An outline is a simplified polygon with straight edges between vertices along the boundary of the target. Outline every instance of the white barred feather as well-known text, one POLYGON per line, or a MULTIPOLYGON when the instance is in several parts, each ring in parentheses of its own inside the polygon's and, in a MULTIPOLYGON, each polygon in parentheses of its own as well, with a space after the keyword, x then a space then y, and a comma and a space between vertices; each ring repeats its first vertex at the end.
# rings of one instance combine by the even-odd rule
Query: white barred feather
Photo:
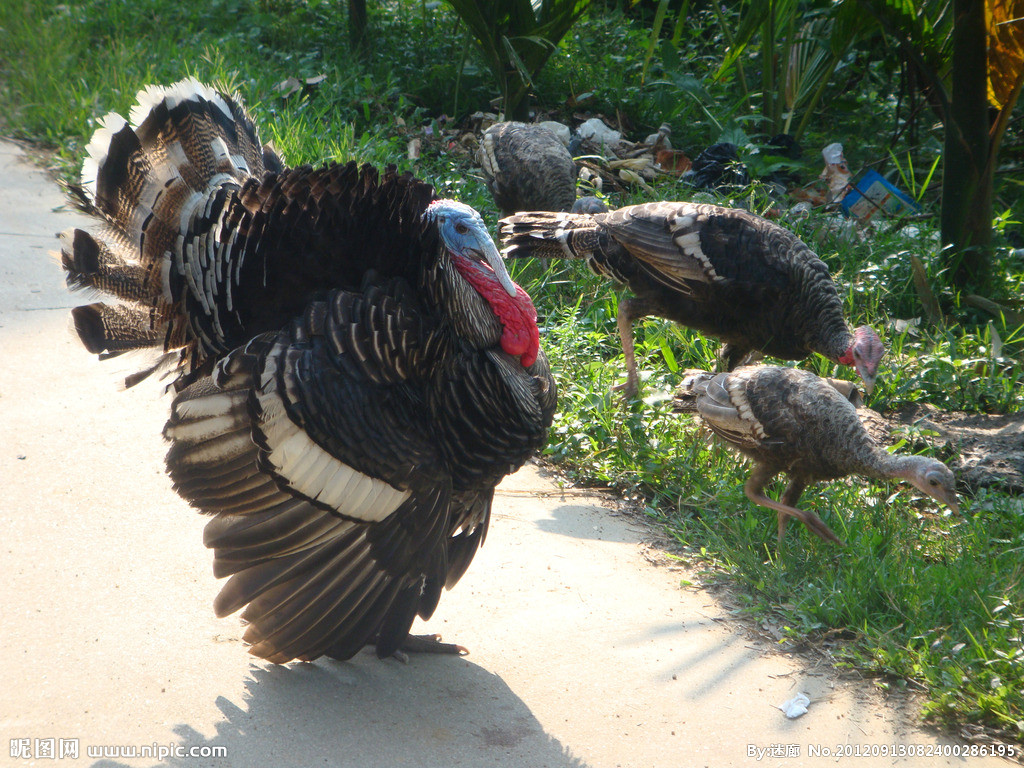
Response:
POLYGON ((767 437, 764 427, 754 414, 745 392, 746 380, 741 371, 728 379, 726 385, 730 399, 740 415, 748 424, 751 430, 762 440, 767 437))
POLYGON ((99 168, 106 159, 113 135, 123 129, 127 122, 125 118, 114 112, 110 112, 99 120, 99 127, 94 133, 87 147, 87 155, 83 162, 81 177, 82 185, 91 199, 95 199, 97 191, 96 186, 99 168))
POLYGON ((133 127, 139 127, 154 108, 162 102, 166 101, 168 108, 172 109, 184 101, 205 99, 215 105, 228 119, 232 119, 231 110, 217 91, 193 78, 188 78, 169 86, 150 85, 139 91, 136 97, 136 103, 131 110, 130 117, 133 127))
POLYGON ((332 507, 341 515, 367 522, 377 522, 385 519, 412 495, 409 491, 398 489, 383 481, 360 472, 336 458, 322 448, 299 427, 291 421, 276 391, 271 390, 258 393, 261 417, 260 430, 269 449, 267 459, 277 475, 292 489, 306 497, 332 507))

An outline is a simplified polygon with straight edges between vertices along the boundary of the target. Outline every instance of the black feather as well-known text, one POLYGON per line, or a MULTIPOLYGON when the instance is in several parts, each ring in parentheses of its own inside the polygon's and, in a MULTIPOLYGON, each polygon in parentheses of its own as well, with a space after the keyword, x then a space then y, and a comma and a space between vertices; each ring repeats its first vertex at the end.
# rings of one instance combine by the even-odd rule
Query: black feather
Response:
MULTIPOLYGON (((95 230, 66 233, 61 257, 70 287, 99 290, 123 300, 118 304, 95 303, 72 311, 77 331, 88 350, 106 357, 145 345, 162 357, 128 380, 132 384, 173 360, 176 393, 164 434, 170 445, 165 462, 177 493, 210 518, 203 543, 214 550, 214 575, 228 579, 213 606, 218 616, 241 610, 251 652, 274 663, 328 655, 346 659, 370 641, 386 656, 402 646, 414 617, 432 615, 444 587, 458 582, 484 538, 495 484, 542 447, 555 409, 555 387, 543 351, 527 369, 501 347, 504 327, 487 294, 463 279, 427 210, 435 197, 431 187, 410 175, 353 164, 289 168, 265 145, 238 100, 191 81, 141 94, 136 126, 117 130, 106 147, 90 146, 97 167, 92 214, 103 220, 95 230)), ((466 215, 446 202, 445 215, 466 215)))
POLYGON ((594 271, 624 286, 635 295, 620 302, 619 323, 628 369, 627 394, 635 394, 638 386, 630 329, 634 321, 648 315, 666 318, 725 342, 722 354, 726 369, 732 369, 754 355, 764 354, 797 361, 815 352, 835 361, 845 360, 855 338, 844 318, 843 305, 826 265, 807 245, 785 228, 745 211, 704 204, 661 202, 625 207, 608 213, 590 214, 522 213, 502 220, 501 231, 508 257, 584 258, 594 271))

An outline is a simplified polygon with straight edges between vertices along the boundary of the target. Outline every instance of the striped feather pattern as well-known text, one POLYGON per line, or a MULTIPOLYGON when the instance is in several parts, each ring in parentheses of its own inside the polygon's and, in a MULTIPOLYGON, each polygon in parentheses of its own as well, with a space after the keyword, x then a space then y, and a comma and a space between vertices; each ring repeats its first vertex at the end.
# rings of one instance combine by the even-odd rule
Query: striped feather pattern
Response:
MULTIPOLYGON (((203 540, 214 552, 214 575, 227 580, 214 605, 219 616, 241 611, 252 653, 276 663, 328 655, 346 659, 371 642, 384 657, 401 647, 415 618, 431 616, 443 590, 461 579, 486 535, 495 484, 541 447, 555 408, 555 386, 543 353, 528 367, 500 348, 503 326, 486 295, 459 275, 436 224, 424 215, 434 190, 410 176, 350 164, 289 168, 261 140, 239 101, 190 79, 166 88, 145 88, 127 120, 112 114, 101 121, 83 168, 84 208, 100 220, 94 230, 74 229, 61 236, 61 257, 69 287, 99 292, 113 299, 74 309, 75 324, 87 349, 104 357, 144 348, 161 357, 127 381, 131 385, 163 365, 177 365, 176 394, 163 434, 170 444, 165 463, 177 493, 210 518, 203 540)), ((471 250, 458 257, 484 260, 471 250)))
POLYGON ((226 296, 238 271, 224 279, 231 250, 224 248, 220 236, 238 190, 247 179, 284 167, 275 153, 260 143, 256 128, 237 102, 193 80, 186 80, 167 88, 152 86, 139 93, 129 121, 113 113, 103 118, 89 145, 81 177, 88 202, 105 217, 107 225, 92 232, 73 230, 61 236, 61 256, 69 287, 99 290, 126 302, 144 304, 148 307, 146 333, 165 350, 187 347, 181 361, 191 369, 198 368, 209 354, 225 352, 238 342, 236 324, 223 317, 231 308, 226 296))
POLYGON ((72 312, 74 326, 86 349, 104 359, 127 352, 156 346, 160 339, 152 313, 142 308, 120 305, 108 305, 100 303, 76 307, 72 312))
POLYGON ((884 479, 904 479, 956 510, 955 480, 949 469, 935 459, 921 456, 900 456, 888 453, 876 439, 875 412, 854 406, 857 399, 846 382, 835 382, 798 369, 769 366, 748 366, 726 373, 687 372, 674 401, 675 411, 698 413, 705 424, 725 442, 753 460, 754 468, 744 490, 753 502, 778 510, 780 543, 787 515, 799 518, 818 536, 836 542, 841 541, 814 513, 798 509, 795 505, 807 484, 857 474, 884 479), (791 483, 779 502, 767 497, 762 490, 779 472, 788 475, 791 483))
POLYGON ((785 228, 745 211, 685 202, 654 202, 591 215, 517 214, 501 221, 501 234, 508 257, 585 258, 595 271, 630 289, 636 296, 621 303, 619 320, 632 390, 637 382, 631 339, 624 336, 635 320, 647 316, 663 317, 724 341, 723 359, 730 370, 756 352, 790 360, 801 360, 813 351, 842 364, 855 363, 869 390, 874 382, 878 362, 884 351, 876 333, 867 328, 857 330, 865 337, 859 341, 845 322, 842 302, 827 267, 810 248, 785 228), (862 353, 859 361, 852 355, 858 347, 862 353))

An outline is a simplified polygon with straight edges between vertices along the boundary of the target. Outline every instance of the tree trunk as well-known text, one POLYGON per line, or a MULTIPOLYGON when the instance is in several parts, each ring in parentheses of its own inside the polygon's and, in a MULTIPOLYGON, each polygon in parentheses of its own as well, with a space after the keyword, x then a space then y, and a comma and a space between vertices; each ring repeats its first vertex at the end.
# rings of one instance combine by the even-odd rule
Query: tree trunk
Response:
POLYGON ((992 170, 988 163, 990 121, 987 94, 987 45, 984 0, 953 0, 954 18, 951 97, 946 117, 941 214, 941 236, 943 244, 951 247, 946 258, 952 286, 984 294, 991 281, 992 170))
POLYGON ((348 0, 348 26, 350 45, 361 56, 367 52, 366 30, 367 26, 367 9, 366 0, 348 0))
POLYGON ((514 120, 528 123, 530 110, 529 83, 525 81, 517 71, 513 70, 507 77, 507 85, 503 107, 504 115, 506 120, 514 120))

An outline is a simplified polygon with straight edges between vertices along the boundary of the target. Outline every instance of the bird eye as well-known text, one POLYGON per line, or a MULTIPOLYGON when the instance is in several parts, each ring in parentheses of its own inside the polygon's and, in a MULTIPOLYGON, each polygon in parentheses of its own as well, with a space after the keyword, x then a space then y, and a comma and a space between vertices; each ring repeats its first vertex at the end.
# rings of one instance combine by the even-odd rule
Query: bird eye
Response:
POLYGON ((461 234, 465 234, 469 232, 469 227, 465 224, 460 222, 455 225, 455 229, 457 233, 461 234))
POLYGON ((938 487, 939 483, 935 478, 929 480, 929 484, 934 487, 938 487))

